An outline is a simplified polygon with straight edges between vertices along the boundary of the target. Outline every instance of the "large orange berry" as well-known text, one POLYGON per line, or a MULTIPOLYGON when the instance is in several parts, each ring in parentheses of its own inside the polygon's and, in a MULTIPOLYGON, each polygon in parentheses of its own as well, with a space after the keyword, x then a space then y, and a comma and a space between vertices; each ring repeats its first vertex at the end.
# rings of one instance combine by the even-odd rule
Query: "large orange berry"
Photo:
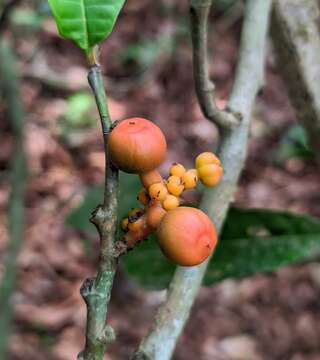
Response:
POLYGON ((204 165, 211 164, 213 164, 220 165, 221 163, 219 159, 214 153, 210 152, 204 152, 200 154, 196 157, 195 164, 197 169, 204 165))
POLYGON ((212 187, 218 184, 223 174, 223 169, 220 165, 212 164, 207 164, 209 165, 204 165, 199 168, 198 169, 198 174, 200 179, 203 184, 207 186, 212 187))
POLYGON ((151 185, 148 190, 149 190, 150 199, 158 201, 163 201, 167 195, 168 193, 167 187, 161 182, 162 183, 156 183, 151 185))
POLYGON ((165 138, 160 128, 150 121, 142 118, 130 118, 120 122, 111 132, 109 136, 108 144, 111 160, 116 167, 128 173, 144 173, 156 168, 162 163, 165 157, 167 147, 165 138))
POLYGON ((170 176, 167 181, 167 188, 170 194, 175 195, 173 196, 178 196, 182 193, 184 189, 184 185, 183 185, 180 177, 176 176, 172 175, 174 176, 170 176))
POLYGON ((188 207, 178 207, 178 208, 168 211, 161 221, 157 231, 157 236, 159 244, 164 254, 168 259, 177 264, 183 266, 193 266, 201 263, 208 258, 215 248, 217 241, 217 236, 215 227, 207 215, 199 209, 188 207))
POLYGON ((155 169, 148 172, 139 174, 139 175, 141 182, 146 189, 149 189, 150 186, 155 183, 159 183, 163 181, 162 177, 159 172, 159 171, 155 169))

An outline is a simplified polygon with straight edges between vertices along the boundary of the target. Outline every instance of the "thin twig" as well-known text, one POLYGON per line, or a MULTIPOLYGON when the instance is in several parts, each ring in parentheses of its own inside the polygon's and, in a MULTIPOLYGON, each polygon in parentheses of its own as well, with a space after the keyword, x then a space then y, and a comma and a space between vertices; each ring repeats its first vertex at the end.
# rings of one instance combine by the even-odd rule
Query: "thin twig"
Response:
POLYGON ((233 111, 229 108, 223 110, 219 110, 215 102, 215 87, 209 78, 208 61, 207 47, 208 21, 212 0, 190 0, 190 21, 193 50, 193 63, 195 88, 201 109, 205 117, 215 123, 218 127, 230 129, 239 125, 241 118, 241 114, 233 111))
POLYGON ((16 71, 14 67, 14 57, 8 44, 1 41, 0 46, 0 69, 1 79, 0 84, 8 109, 8 117, 15 138, 14 151, 11 166, 11 194, 9 202, 8 221, 9 219, 9 232, 10 240, 5 270, 2 282, 0 285, 0 359, 5 359, 8 339, 10 331, 12 316, 12 295, 15 288, 17 272, 17 257, 23 242, 24 220, 24 203, 25 185, 27 176, 26 171, 26 163, 23 145, 24 115, 19 95, 19 86, 16 71))
MULTIPOLYGON (((240 56, 234 86, 230 98, 229 105, 243 115, 243 119, 239 127, 230 132, 224 132, 219 154, 224 168, 224 175, 221 183, 218 187, 207 190, 202 200, 201 207, 211 218, 219 231, 220 231, 230 203, 233 198, 239 176, 242 170, 246 155, 246 148, 251 114, 256 95, 262 83, 264 59, 264 52, 269 14, 272 0, 246 0, 245 16, 241 39, 240 56)), ((186 322, 208 265, 208 260, 199 266, 188 268, 178 267, 169 288, 166 301, 159 308, 151 331, 142 341, 137 352, 134 356, 134 360, 142 359, 167 360, 171 357, 177 340, 186 322)))
POLYGON ((106 324, 107 311, 117 265, 117 260, 118 256, 115 250, 115 244, 117 224, 118 192, 118 170, 112 166, 109 156, 108 147, 108 136, 112 125, 107 106, 107 99, 104 87, 100 65, 95 64, 91 66, 88 76, 88 80, 94 94, 99 112, 103 132, 106 166, 104 199, 103 204, 98 206, 92 215, 91 220, 95 225, 99 233, 101 242, 100 251, 100 258, 97 276, 86 280, 81 288, 80 292, 86 303, 87 307, 87 316, 86 341, 85 348, 78 358, 85 360, 102 360, 108 343, 114 340, 115 336, 112 328, 106 324))

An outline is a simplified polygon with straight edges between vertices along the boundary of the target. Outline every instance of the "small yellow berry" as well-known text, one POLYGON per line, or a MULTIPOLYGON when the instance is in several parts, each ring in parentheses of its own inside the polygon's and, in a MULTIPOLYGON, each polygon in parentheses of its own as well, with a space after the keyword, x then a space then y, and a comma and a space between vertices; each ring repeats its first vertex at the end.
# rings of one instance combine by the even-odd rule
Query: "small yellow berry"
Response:
POLYGON ((186 171, 185 167, 182 164, 176 163, 172 165, 170 169, 170 174, 171 176, 175 176, 182 177, 182 176, 186 171))
POLYGON ((204 165, 199 168, 198 170, 198 174, 201 181, 204 185, 211 187, 217 185, 221 178, 223 173, 223 168, 220 166, 216 164, 207 164, 209 165, 204 165))
POLYGON ((180 203, 179 198, 173 195, 171 195, 169 194, 165 199, 162 204, 162 205, 165 210, 170 210, 178 207, 180 203))
POLYGON ((144 219, 140 217, 140 218, 137 219, 131 222, 129 218, 129 220, 128 227, 129 231, 136 232, 140 231, 142 228, 144 224, 144 219))
POLYGON ((201 166, 209 164, 213 164, 220 165, 221 163, 219 159, 214 153, 210 152, 204 152, 200 154, 199 154, 196 159, 195 162, 196 167, 198 170, 201 166))
POLYGON ((145 188, 142 188, 139 193, 137 198, 140 203, 144 205, 148 205, 150 201, 151 200, 149 195, 145 188))
POLYGON ((198 174, 196 169, 190 169, 183 174, 182 178, 182 182, 185 188, 186 189, 190 189, 195 188, 198 182, 198 174))
POLYGON ((139 208, 134 208, 130 210, 128 214, 129 219, 131 217, 140 217, 143 213, 143 209, 139 208))
POLYGON ((128 230, 129 219, 128 218, 124 218, 121 222, 121 227, 123 231, 128 231, 128 230))
POLYGON ((184 188, 184 187, 181 181, 181 178, 177 176, 170 176, 167 181, 167 188, 170 194, 177 196, 178 196, 183 192, 184 188))
POLYGON ((151 199, 155 200, 162 201, 164 200, 168 193, 167 187, 162 183, 154 183, 156 184, 152 184, 149 188, 149 194, 151 198, 151 199))

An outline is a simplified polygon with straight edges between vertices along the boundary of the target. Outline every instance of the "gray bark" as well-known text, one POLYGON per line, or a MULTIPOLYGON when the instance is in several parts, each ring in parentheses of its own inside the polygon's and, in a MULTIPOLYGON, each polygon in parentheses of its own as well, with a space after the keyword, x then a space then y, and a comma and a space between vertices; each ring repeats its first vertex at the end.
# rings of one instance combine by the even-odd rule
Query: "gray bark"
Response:
POLYGON ((296 111, 298 119, 305 127, 309 135, 310 143, 319 161, 320 157, 320 33, 319 29, 320 25, 320 13, 319 6, 316 0, 274 0, 273 6, 271 32, 272 37, 276 52, 280 72, 284 79, 289 92, 290 99, 296 111))

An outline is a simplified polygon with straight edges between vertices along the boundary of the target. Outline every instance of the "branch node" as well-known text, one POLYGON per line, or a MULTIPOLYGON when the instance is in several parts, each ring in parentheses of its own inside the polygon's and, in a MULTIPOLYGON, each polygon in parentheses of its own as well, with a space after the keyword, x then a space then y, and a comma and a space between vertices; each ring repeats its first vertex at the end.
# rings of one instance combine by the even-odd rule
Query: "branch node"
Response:
POLYGON ((238 112, 234 112, 234 111, 227 107, 223 110, 218 109, 216 106, 212 108, 207 108, 203 109, 203 112, 207 119, 213 122, 220 128, 231 130, 239 126, 242 119, 242 115, 238 112))
POLYGON ((235 120, 238 124, 239 126, 239 123, 243 120, 243 116, 241 112, 237 111, 236 111, 232 109, 227 105, 224 110, 224 112, 229 114, 233 116, 235 119, 235 120))
POLYGON ((102 344, 107 344, 112 342, 115 341, 116 337, 116 335, 113 328, 110 325, 106 325, 101 336, 98 339, 98 341, 102 343, 102 344))
POLYGON ((104 210, 102 205, 98 205, 92 212, 91 214, 90 221, 92 223, 99 229, 99 228, 106 218, 106 213, 104 210))
POLYGON ((210 80, 209 79, 206 85, 205 83, 201 89, 201 91, 206 92, 208 92, 212 94, 213 97, 214 95, 215 88, 216 88, 214 83, 210 80))
POLYGON ((94 286, 94 282, 95 278, 87 278, 83 283, 80 289, 80 293, 83 298, 87 304, 88 300, 88 299, 92 292, 92 290, 94 286))
POLYGON ((119 120, 115 120, 110 126, 110 132, 122 121, 119 120))

